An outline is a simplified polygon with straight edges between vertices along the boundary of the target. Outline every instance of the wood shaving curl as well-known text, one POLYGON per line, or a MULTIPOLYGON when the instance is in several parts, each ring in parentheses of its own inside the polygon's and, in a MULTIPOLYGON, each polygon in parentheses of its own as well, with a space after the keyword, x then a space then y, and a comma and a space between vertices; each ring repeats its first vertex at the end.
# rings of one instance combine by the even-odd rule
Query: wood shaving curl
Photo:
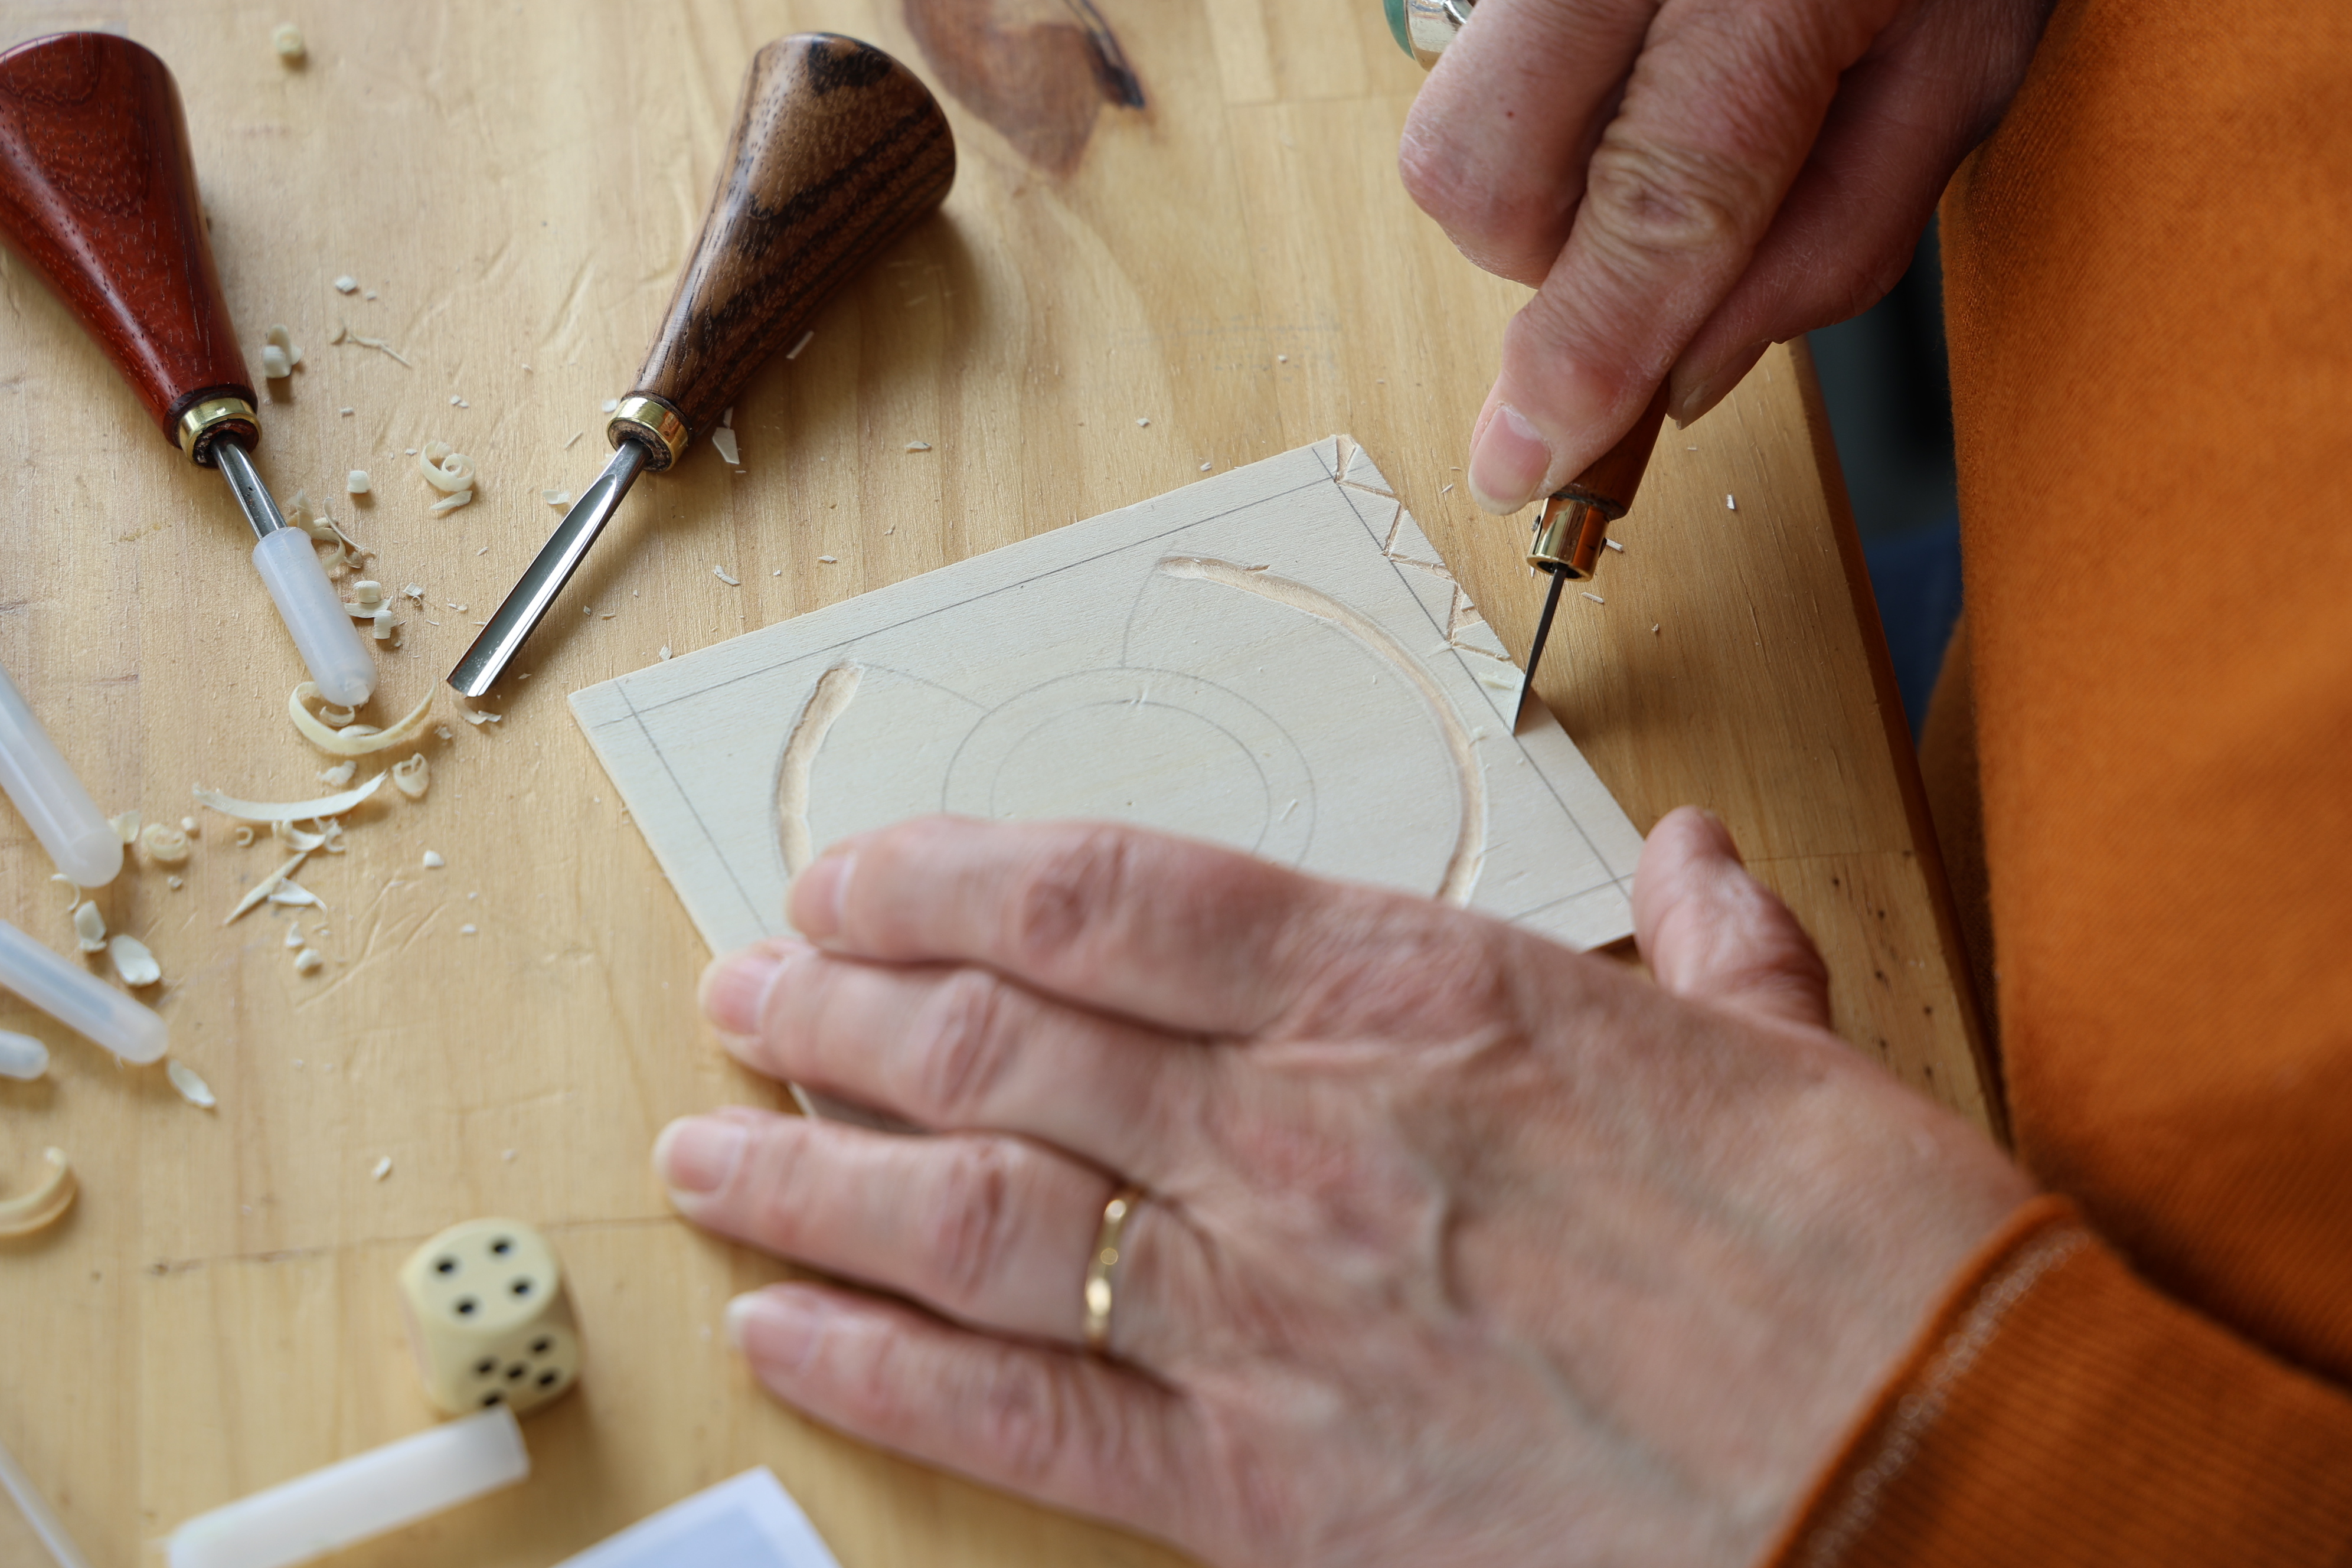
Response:
MULTIPOLYGON (((238 821, 267 825, 286 822, 310 821, 340 816, 366 800, 383 784, 383 776, 379 774, 362 785, 332 795, 296 802, 270 803, 246 801, 198 786, 194 792, 194 799, 213 810, 238 821)), ((344 738, 322 728, 322 732, 335 739, 344 738)))
POLYGON ((67 1157, 61 1150, 52 1147, 43 1152, 47 1174, 32 1191, 0 1204, 0 1237, 16 1237, 30 1234, 56 1221, 71 1205, 78 1188, 67 1157))
MULTIPOLYGON (((414 367, 410 362, 390 345, 386 340, 363 336, 352 331, 346 324, 339 322, 338 332, 330 343, 350 342, 359 346, 379 350, 404 366, 414 367)), ((373 294, 370 293, 369 298, 373 299, 373 294)))
POLYGON ((117 934, 109 941, 107 948, 112 967, 124 984, 134 989, 158 984, 162 978, 161 969, 151 950, 136 939, 126 934, 117 934))
MULTIPOLYGON (((289 697, 289 714, 298 730, 319 749, 332 755, 349 757, 367 755, 406 743, 422 731, 433 700, 429 692, 413 710, 389 728, 382 730, 356 724, 337 731, 312 715, 306 704, 320 695, 315 683, 307 680, 299 684, 289 697)), ((337 812, 302 813, 330 816, 337 812)), ((372 790, 382 775, 366 786, 372 790)))
POLYGON ((428 484, 445 495, 474 488, 476 466, 470 458, 456 451, 446 442, 429 439, 419 453, 418 469, 428 484))
POLYGON ((185 863, 191 854, 190 837, 187 831, 159 821, 146 826, 141 833, 141 846, 149 859, 159 865, 174 866, 185 863))
POLYGON ((175 1059, 167 1063, 167 1076, 174 1088, 188 1102, 200 1108, 212 1109, 216 1106, 216 1098, 204 1079, 186 1065, 175 1059))
POLYGON ((288 876, 299 866, 309 852, 300 850, 277 869, 255 884, 239 901, 224 921, 224 926, 232 923, 245 913, 267 900, 280 886, 288 876))

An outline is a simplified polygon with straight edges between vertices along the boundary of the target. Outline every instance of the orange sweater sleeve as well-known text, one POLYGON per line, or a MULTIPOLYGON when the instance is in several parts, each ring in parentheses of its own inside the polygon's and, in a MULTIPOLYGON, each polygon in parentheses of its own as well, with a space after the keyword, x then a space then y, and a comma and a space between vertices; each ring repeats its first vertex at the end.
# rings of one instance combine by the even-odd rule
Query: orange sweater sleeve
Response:
POLYGON ((1792 1568, 1975 1568, 1997 1565, 2339 1565, 2352 1561, 2352 1397, 2283 1363, 2140 1282, 2063 1199, 2042 1198, 2022 1209, 1964 1274, 1796 1521, 1774 1561, 1792 1568))
POLYGON ((2009 1111, 2020 1158, 2059 1199, 2034 1205, 1978 1261, 1809 1505, 1780 1559, 1793 1565, 2352 1563, 2352 5, 2343 0, 2060 0, 2021 93, 1945 197, 1944 247, 1983 847, 2009 1111))

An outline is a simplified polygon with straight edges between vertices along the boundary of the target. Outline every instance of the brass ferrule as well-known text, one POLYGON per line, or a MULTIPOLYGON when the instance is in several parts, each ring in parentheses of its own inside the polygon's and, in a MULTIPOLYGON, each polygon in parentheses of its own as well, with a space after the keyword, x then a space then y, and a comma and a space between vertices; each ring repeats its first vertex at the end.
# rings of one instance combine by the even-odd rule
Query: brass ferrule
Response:
POLYGON ((183 413, 177 424, 177 443, 189 460, 202 467, 213 467, 212 447, 224 435, 236 435, 248 446, 258 442, 259 433, 255 409, 242 398, 223 395, 195 403, 183 413))
POLYGON ((621 399, 607 428, 608 439, 616 449, 624 440, 633 439, 646 447, 652 460, 646 465, 656 472, 666 469, 682 458, 691 440, 691 431, 682 415, 665 400, 648 395, 633 394, 621 399))
POLYGON ((1564 493, 1548 499, 1539 511, 1526 560, 1529 565, 1566 574, 1571 581, 1589 578, 1605 545, 1612 515, 1599 504, 1564 493))

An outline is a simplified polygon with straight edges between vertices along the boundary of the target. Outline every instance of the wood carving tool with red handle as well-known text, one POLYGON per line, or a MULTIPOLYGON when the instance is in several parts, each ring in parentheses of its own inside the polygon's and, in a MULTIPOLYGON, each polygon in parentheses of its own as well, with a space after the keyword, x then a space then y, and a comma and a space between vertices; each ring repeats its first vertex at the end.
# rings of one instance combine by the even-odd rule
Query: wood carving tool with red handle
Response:
MULTIPOLYGON (((1661 428, 1666 405, 1666 388, 1661 385, 1636 423, 1612 447, 1541 505, 1526 560, 1551 579, 1525 668, 1518 709, 1525 709, 1565 584, 1590 578, 1607 542, 1608 526, 1631 510, 1661 428)), ((1384 10, 1396 42, 1425 68, 1433 67, 1475 12, 1476 0, 1384 0, 1384 10)))
POLYGON ((449 677, 449 684, 468 698, 486 694, 542 618, 637 477, 676 465, 694 437, 712 428, 757 366, 795 337, 829 294, 940 205, 953 180, 956 154, 951 132, 934 97, 907 68, 870 45, 834 35, 809 34, 775 39, 754 56, 703 227, 634 389, 619 402, 606 430, 615 452, 600 478, 574 504, 449 677))
POLYGON ((260 439, 255 394, 228 315, 199 205, 186 126, 175 82, 162 59, 140 45, 109 34, 70 33, 41 37, 0 53, 0 234, 47 283, 117 365, 163 435, 193 465, 220 473, 258 539, 252 557, 313 679, 326 700, 345 708, 365 702, 374 688, 375 668, 302 531, 289 528, 254 464, 251 450, 260 439))

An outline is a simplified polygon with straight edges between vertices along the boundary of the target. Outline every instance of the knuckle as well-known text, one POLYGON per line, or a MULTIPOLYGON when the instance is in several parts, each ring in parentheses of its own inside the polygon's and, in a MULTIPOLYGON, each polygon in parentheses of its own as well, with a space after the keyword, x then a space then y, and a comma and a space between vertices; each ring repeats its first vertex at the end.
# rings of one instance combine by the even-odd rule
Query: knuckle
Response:
POLYGON ((1414 204, 1452 235, 1476 226, 1483 204, 1479 183, 1468 177, 1460 151, 1450 142, 1414 133, 1410 126, 1399 147, 1398 172, 1403 187, 1414 204))
POLYGON ((1425 213, 1444 223, 1443 209, 1449 204, 1458 185, 1456 162, 1444 143, 1416 134, 1410 123, 1399 147, 1398 168, 1400 178, 1408 196, 1425 213))
POLYGON ((1768 196, 1756 169, 1746 162, 1646 136, 1619 121, 1608 127, 1591 160, 1585 202, 1598 232, 1612 244, 1646 258, 1682 258, 1752 244, 1767 215, 1768 196))
POLYGON ((1013 1162, 1006 1146, 995 1141, 975 1142, 953 1150, 941 1167, 930 1205, 927 1228, 926 1295, 941 1306, 961 1311, 980 1300, 995 1276, 1015 1216, 1013 1162))
POLYGON ((1573 192, 1512 168, 1472 171, 1454 150, 1408 139, 1400 147, 1398 167, 1401 183, 1414 204, 1434 221, 1465 257, 1485 270, 1533 285, 1541 279, 1567 236, 1573 210, 1573 192))
POLYGON ((935 991, 917 1022, 914 1097, 939 1122, 954 1123, 979 1110, 1013 1058, 1012 1037, 1003 1025, 1005 984, 983 970, 966 968, 950 974, 935 991))
POLYGON ((1511 1012, 1519 982, 1508 944, 1477 917, 1366 890, 1349 889, 1333 903, 1325 926, 1330 950, 1328 961, 1313 966, 1320 981, 1303 996, 1299 1026, 1365 1031, 1383 1039, 1433 1026, 1447 1027, 1465 1019, 1511 1012))
POLYGON ((828 1353, 819 1364, 827 1368, 847 1415, 862 1429, 895 1436, 919 1426, 923 1418, 920 1405, 930 1388, 908 1342, 899 1333, 835 1332, 826 1347, 828 1353))
POLYGON ((789 1249, 791 1238, 800 1231, 800 1218, 809 1211, 806 1174, 810 1142, 798 1126, 773 1126, 751 1134, 754 1143, 721 1195, 721 1202, 743 1214, 751 1232, 762 1241, 789 1249))
POLYGON ((1014 963, 1032 973, 1057 967, 1108 911, 1118 909, 1131 876, 1132 839, 1127 831, 1108 825, 1078 830, 1054 840, 1018 878, 1010 894, 1003 934, 1014 963))
POLYGON ((1065 1390, 1044 1368, 1023 1362, 1005 1363, 979 1394, 975 1419, 979 1437, 1002 1468, 1004 1478, 1013 1486, 1037 1489, 1054 1472, 1067 1444, 1073 1416, 1065 1390))

